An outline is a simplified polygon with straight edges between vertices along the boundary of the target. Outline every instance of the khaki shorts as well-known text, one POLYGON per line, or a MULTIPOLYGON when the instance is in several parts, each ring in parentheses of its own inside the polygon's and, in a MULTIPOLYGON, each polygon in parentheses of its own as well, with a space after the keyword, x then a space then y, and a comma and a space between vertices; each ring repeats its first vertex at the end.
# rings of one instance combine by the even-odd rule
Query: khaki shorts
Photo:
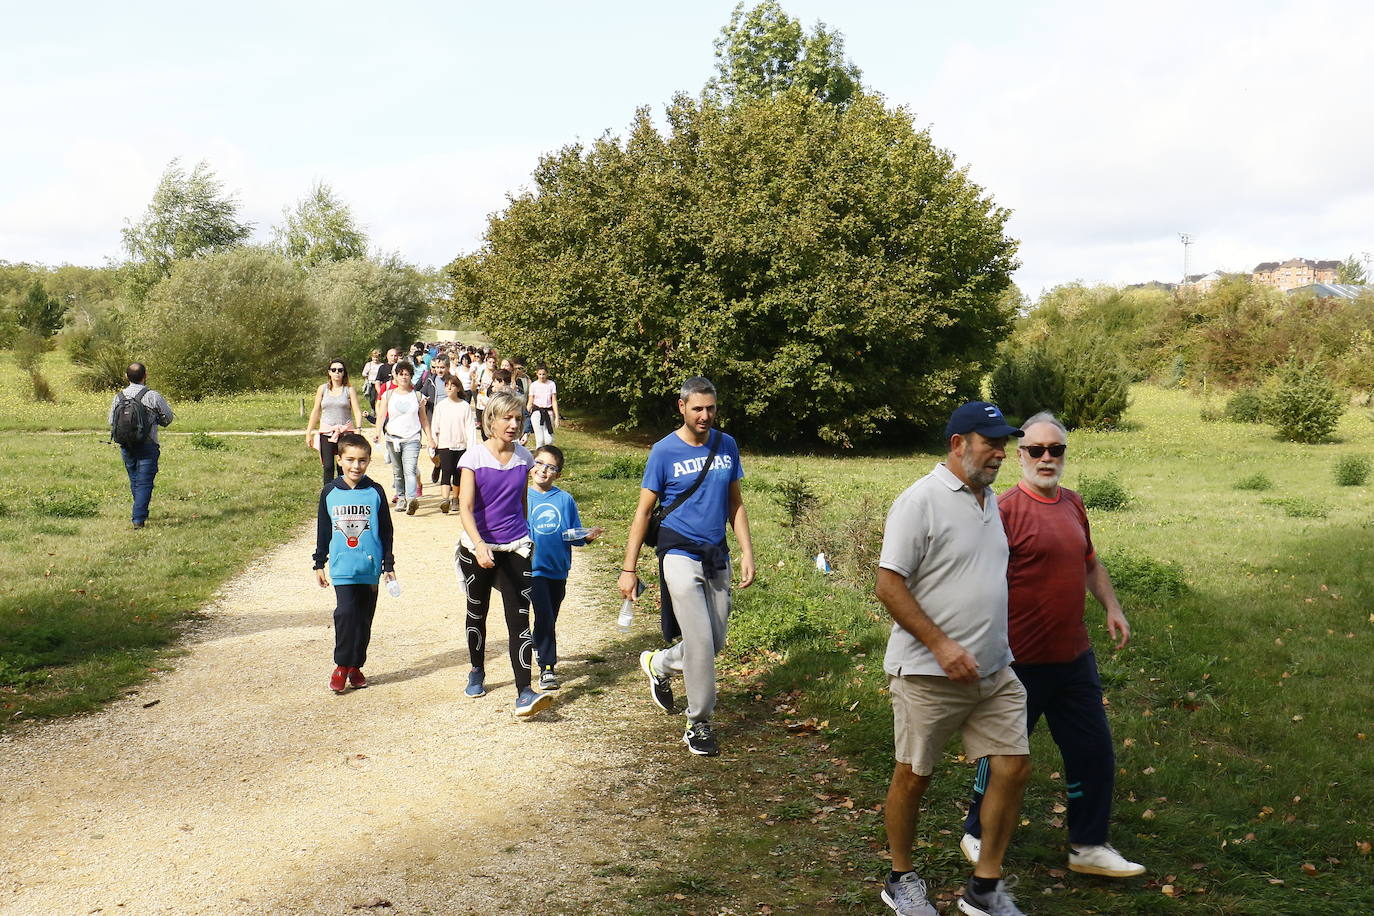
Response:
POLYGON ((910 765, 915 775, 930 776, 954 732, 960 729, 966 757, 971 760, 987 756, 1016 756, 1029 754, 1026 714, 1026 692, 1010 666, 971 684, 957 683, 943 676, 913 675, 889 678, 889 688, 894 710, 894 740, 896 761, 910 765))

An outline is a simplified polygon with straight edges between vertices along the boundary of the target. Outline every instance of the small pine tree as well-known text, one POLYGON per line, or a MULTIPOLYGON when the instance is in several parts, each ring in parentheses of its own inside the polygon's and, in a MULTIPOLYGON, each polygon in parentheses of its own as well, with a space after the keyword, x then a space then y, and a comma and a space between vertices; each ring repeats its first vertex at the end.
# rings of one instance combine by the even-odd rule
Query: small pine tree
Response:
POLYGON ((1292 358, 1273 379, 1265 411, 1267 421, 1274 426, 1282 439, 1303 443, 1315 443, 1326 439, 1335 428, 1345 410, 1345 401, 1337 387, 1329 380, 1318 364, 1303 364, 1292 358))

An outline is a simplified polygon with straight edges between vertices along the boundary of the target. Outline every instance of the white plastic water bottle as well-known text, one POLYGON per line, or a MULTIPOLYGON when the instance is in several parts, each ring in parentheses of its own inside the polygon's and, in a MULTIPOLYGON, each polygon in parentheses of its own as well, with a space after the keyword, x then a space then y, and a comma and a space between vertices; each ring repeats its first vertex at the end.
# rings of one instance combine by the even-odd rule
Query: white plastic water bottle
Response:
POLYGON ((622 633, 627 633, 631 631, 633 625, 634 615, 634 603, 632 599, 626 598, 622 603, 617 623, 618 630, 622 633))
POLYGON ((387 581, 386 587, 390 596, 394 598, 399 598, 402 592, 401 585, 398 579, 392 578, 387 581))
POLYGON ((585 539, 594 529, 586 527, 576 527, 565 530, 562 534, 562 541, 569 542, 585 539))

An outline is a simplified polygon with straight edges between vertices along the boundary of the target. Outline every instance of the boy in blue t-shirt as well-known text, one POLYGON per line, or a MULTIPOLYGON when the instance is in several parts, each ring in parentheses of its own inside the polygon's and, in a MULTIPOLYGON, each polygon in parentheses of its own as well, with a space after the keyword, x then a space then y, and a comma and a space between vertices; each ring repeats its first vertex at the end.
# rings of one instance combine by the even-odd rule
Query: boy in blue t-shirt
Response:
POLYGON ((563 539, 564 532, 582 527, 578 509, 571 495, 553 485, 561 475, 564 459, 562 449, 546 444, 535 451, 528 493, 528 523, 530 535, 534 543, 531 597, 534 615, 533 636, 541 672, 539 683, 541 690, 557 690, 561 686, 554 669, 557 662, 556 639, 556 622, 566 591, 566 582, 572 559, 572 546, 581 546, 594 540, 605 531, 601 527, 592 528, 584 537, 568 541, 563 539))
POLYGON ((332 583, 336 591, 334 669, 328 688, 340 695, 350 686, 358 690, 369 685, 361 669, 365 663, 381 578, 394 581, 393 526, 386 496, 380 485, 364 475, 371 458, 371 446, 363 435, 348 432, 339 437, 337 452, 343 474, 322 488, 317 519, 317 544, 313 558, 317 582, 324 589, 332 583))

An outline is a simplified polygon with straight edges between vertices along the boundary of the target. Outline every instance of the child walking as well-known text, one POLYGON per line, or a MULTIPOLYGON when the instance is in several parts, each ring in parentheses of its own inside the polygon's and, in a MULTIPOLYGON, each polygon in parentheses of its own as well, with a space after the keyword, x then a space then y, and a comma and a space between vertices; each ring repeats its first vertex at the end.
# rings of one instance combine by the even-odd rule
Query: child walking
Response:
POLYGON ((456 502, 454 498, 460 478, 457 467, 464 453, 478 441, 474 414, 470 404, 465 400, 462 382, 455 376, 451 375, 446 378, 446 397, 436 404, 431 426, 432 440, 437 450, 439 465, 442 501, 439 506, 441 513, 447 513, 456 502))
POLYGON ((393 525, 383 488, 365 475, 371 459, 371 446, 364 436, 350 431, 339 436, 338 455, 343 474, 324 486, 319 501, 314 569, 319 586, 326 589, 332 582, 336 592, 334 669, 329 682, 329 689, 340 695, 349 687, 362 689, 369 685, 361 669, 366 662, 380 579, 394 580, 393 525))
POLYGON ((566 591, 566 581, 572 562, 572 546, 580 546, 595 540, 605 529, 594 527, 582 538, 564 540, 564 532, 582 527, 578 508, 571 495, 555 486, 564 464, 564 454, 557 446, 545 445, 535 451, 527 498, 529 527, 534 546, 531 595, 534 615, 533 637, 541 673, 539 683, 542 690, 558 690, 561 685, 557 675, 556 622, 566 591))

